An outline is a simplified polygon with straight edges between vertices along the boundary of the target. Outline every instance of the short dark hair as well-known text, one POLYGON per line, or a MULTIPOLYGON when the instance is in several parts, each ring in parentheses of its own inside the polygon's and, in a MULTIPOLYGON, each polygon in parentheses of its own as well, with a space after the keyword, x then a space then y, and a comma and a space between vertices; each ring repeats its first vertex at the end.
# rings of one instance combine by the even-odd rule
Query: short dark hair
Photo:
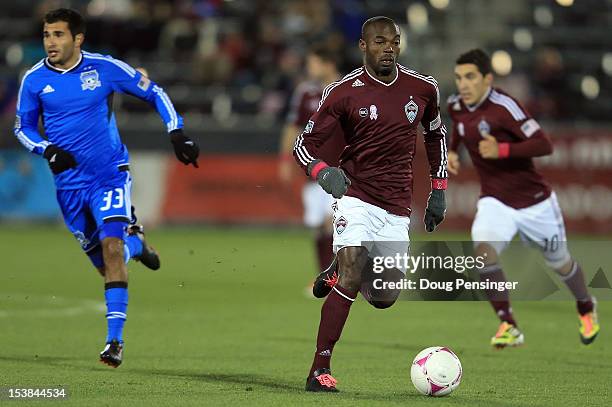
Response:
POLYGON ((376 16, 370 18, 363 23, 361 31, 361 38, 365 40, 365 34, 370 25, 372 25, 378 23, 384 23, 395 26, 397 28, 399 28, 393 19, 390 18, 385 16, 376 16))
POLYGON ((77 11, 72 9, 63 8, 59 8, 50 11, 46 13, 44 17, 43 22, 49 24, 54 23, 60 21, 67 22, 68 26, 73 38, 78 34, 85 34, 85 23, 84 19, 81 14, 77 11))
POLYGON ((322 60, 322 61, 334 64, 337 68, 340 62, 337 53, 331 50, 328 46, 320 45, 315 45, 309 48, 308 53, 309 54, 316 56, 322 60))
POLYGON ((481 74, 484 76, 492 72, 491 65, 491 60, 488 54, 481 49, 473 49, 462 54, 457 58, 456 63, 457 65, 462 64, 472 64, 476 65, 481 74))

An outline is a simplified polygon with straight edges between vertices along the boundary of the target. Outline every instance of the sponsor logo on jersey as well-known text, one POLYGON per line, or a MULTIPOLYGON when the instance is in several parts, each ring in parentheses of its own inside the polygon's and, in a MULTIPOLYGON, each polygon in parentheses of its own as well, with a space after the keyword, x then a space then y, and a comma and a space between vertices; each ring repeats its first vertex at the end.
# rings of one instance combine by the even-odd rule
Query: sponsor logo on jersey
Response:
POLYGON ((537 121, 533 119, 530 119, 521 125, 521 130, 527 138, 531 137, 534 133, 540 130, 540 126, 537 121))
POLYGON ((361 87, 366 85, 359 79, 356 79, 352 84, 351 86, 354 87, 361 87))
POLYGON ((48 84, 43 88, 42 93, 43 94, 45 94, 50 93, 55 91, 55 89, 50 85, 48 84))
POLYGON ((410 123, 413 123, 417 116, 418 112, 418 105, 413 101, 415 100, 411 100, 404 106, 405 113, 410 123))
POLYGON ((82 72, 80 75, 82 86, 82 90, 94 90, 98 87, 101 87, 101 84, 97 70, 91 70, 93 71, 82 72))
POLYGON ((143 91, 147 91, 151 83, 150 79, 145 76, 142 76, 139 81, 137 85, 139 89, 140 89, 143 91))
POLYGON ((368 116, 368 109, 364 107, 359 109, 359 113, 360 117, 364 118, 368 116))
POLYGON ((378 116, 377 109, 376 105, 371 105, 369 109, 370 113, 370 120, 377 120, 378 116))
POLYGON ((478 130, 481 136, 483 136, 483 134, 490 134, 491 129, 489 124, 484 118, 479 122, 478 126, 478 130))
POLYGON ((348 224, 347 220, 342 216, 338 218, 335 223, 335 228, 337 233, 340 234, 345 230, 348 224))

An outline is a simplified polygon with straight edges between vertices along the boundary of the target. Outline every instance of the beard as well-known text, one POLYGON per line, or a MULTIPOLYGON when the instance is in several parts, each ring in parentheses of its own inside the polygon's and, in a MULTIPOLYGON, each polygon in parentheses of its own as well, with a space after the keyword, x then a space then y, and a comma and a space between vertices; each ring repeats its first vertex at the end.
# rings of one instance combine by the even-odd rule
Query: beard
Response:
POLYGON ((386 66, 384 67, 379 66, 378 68, 377 75, 382 76, 388 76, 392 74, 394 69, 394 66, 392 65, 387 67, 386 66))

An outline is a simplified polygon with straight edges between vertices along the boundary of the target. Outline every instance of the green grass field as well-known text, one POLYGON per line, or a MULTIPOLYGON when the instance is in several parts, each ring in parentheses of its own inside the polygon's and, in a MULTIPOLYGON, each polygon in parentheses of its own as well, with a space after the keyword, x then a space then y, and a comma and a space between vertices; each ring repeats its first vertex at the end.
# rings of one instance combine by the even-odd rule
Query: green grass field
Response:
MULTIPOLYGON (((96 361, 105 337, 103 283, 68 232, 58 227, 0 227, 0 386, 35 387, 66 386, 71 397, 57 405, 93 406, 254 405, 330 405, 475 406, 609 406, 612 398, 612 342, 607 330, 612 324, 612 302, 600 302, 601 336, 588 349, 579 343, 574 305, 570 302, 514 303, 514 308, 527 339, 524 348, 494 351, 487 345, 498 324, 487 303, 433 303, 401 301, 389 310, 376 310, 360 300, 353 307, 342 337, 334 353, 333 370, 342 393, 330 395, 304 393, 303 388, 313 352, 321 302, 303 296, 304 287, 313 274, 314 261, 308 233, 288 230, 192 229, 160 229, 149 232, 149 239, 162 253, 162 270, 153 273, 134 263, 130 267, 130 289, 124 365, 113 370, 96 361), (447 398, 428 398, 417 394, 409 379, 410 362, 419 349, 435 345, 448 345, 459 355, 464 367, 464 380, 457 391, 447 398)), ((0 401, 4 405, 28 405, 23 402, 0 401)))

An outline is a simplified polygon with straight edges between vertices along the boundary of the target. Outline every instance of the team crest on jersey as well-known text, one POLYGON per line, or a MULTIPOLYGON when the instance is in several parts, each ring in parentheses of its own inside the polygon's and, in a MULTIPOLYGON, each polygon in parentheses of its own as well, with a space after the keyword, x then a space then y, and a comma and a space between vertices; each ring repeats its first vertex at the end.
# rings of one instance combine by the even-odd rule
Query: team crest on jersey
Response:
POLYGON ((478 126, 478 130, 482 137, 483 134, 490 134, 491 129, 489 124, 484 118, 479 122, 478 126))
POLYGON ((84 72, 80 74, 80 77, 82 85, 82 90, 95 90, 96 88, 101 86, 101 84, 97 70, 90 71, 84 72))
POLYGON ((413 123, 416 118, 418 114, 418 105, 413 101, 415 100, 409 100, 411 101, 404 106, 405 113, 410 123, 413 123))
POLYGON ((364 107, 359 109, 359 113, 360 117, 364 118, 368 116, 368 109, 364 107))
POLYGON ((306 134, 307 134, 311 133, 314 127, 314 122, 311 120, 310 119, 305 127, 304 132, 306 134))
POLYGON ((340 234, 346 229, 348 223, 346 219, 342 216, 338 218, 335 223, 335 228, 337 233, 340 234))
POLYGON ((83 232, 78 231, 74 233, 74 235, 77 240, 82 247, 85 248, 90 244, 90 242, 85 236, 83 232))

